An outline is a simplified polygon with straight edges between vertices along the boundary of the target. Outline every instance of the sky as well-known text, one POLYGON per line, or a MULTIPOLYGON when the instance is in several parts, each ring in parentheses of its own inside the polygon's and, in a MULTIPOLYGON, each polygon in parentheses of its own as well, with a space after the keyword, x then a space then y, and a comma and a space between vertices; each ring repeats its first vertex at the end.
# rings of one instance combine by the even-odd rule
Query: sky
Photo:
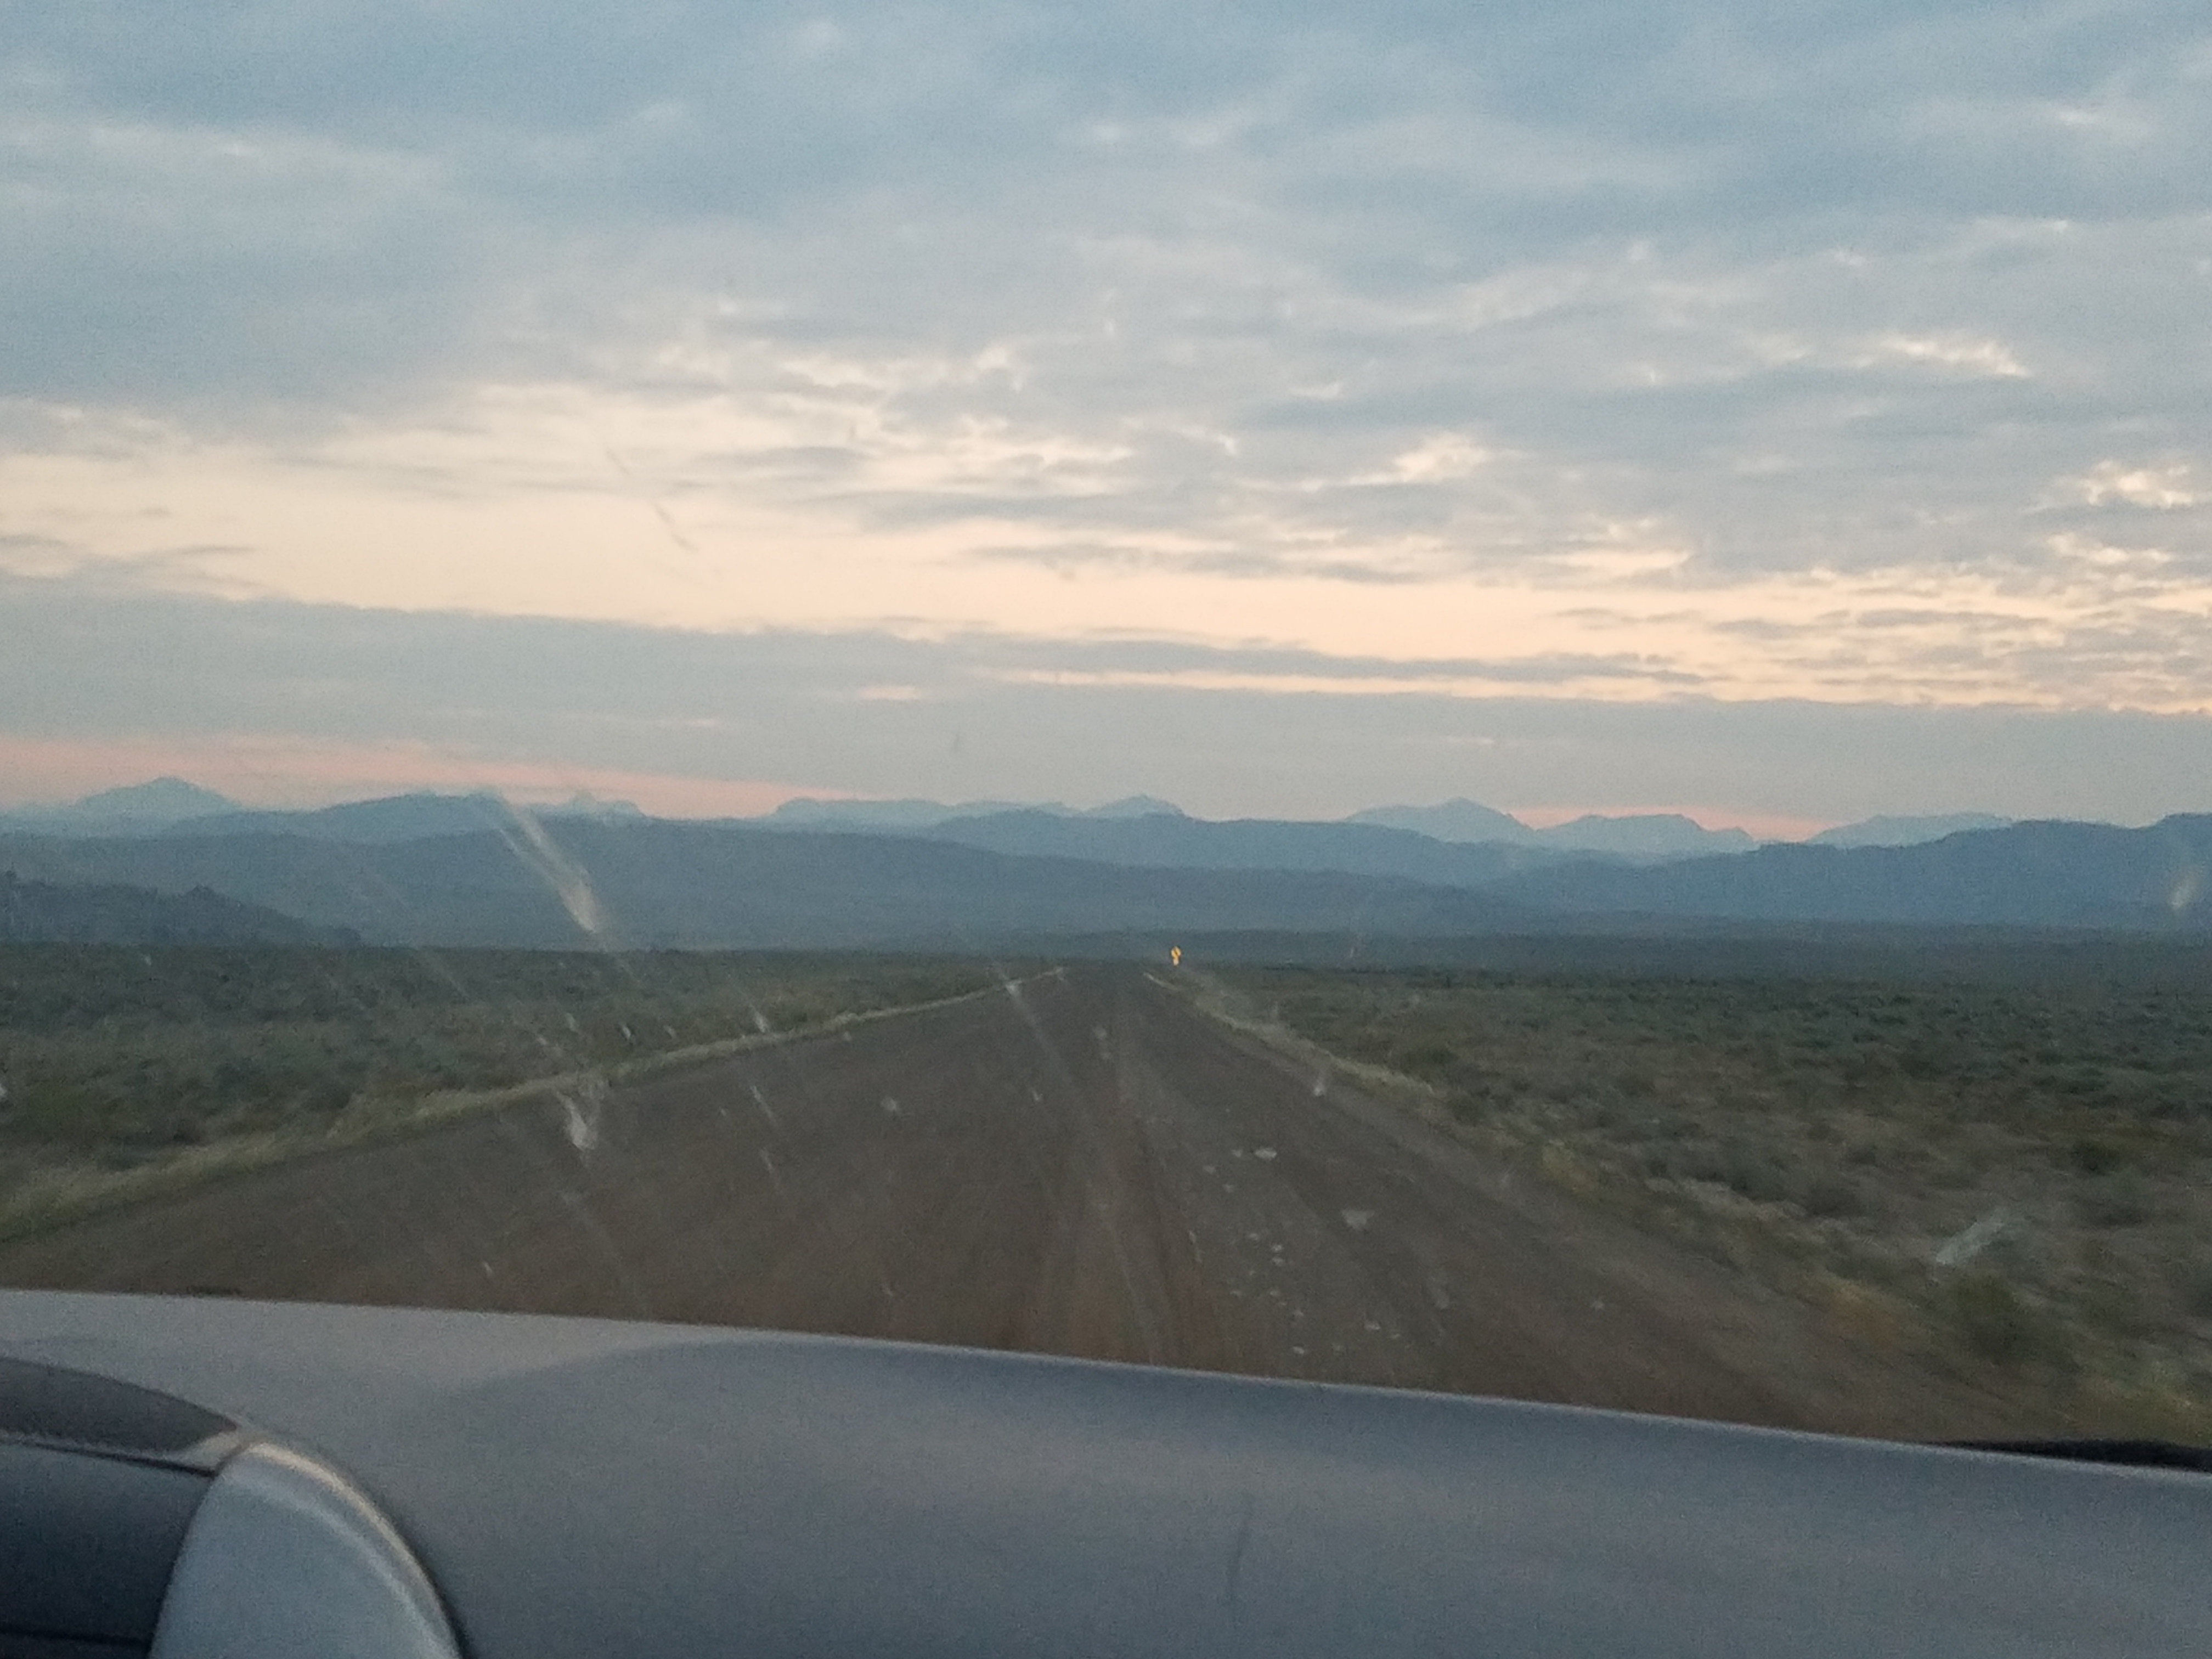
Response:
POLYGON ((1316 816, 1462 795, 1532 814, 1668 809, 1782 835, 1874 813, 1976 810, 2142 820, 2212 806, 2212 22, 2201 3, 1020 4, 151 3, 0 4, 0 805, 178 772, 257 803, 304 803, 422 786, 620 794, 659 811, 756 812, 795 793, 1103 800, 1147 791, 1205 813, 1316 816))

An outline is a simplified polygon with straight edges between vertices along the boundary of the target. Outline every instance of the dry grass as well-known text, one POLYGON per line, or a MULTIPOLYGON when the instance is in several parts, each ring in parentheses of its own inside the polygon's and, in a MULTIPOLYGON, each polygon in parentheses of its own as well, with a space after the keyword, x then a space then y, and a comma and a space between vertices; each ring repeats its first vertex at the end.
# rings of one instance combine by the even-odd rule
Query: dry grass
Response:
POLYGON ((1556 1183, 1630 1213, 1823 1306, 1847 1333, 2055 1405, 2085 1430, 2212 1440, 2212 990, 1555 977, 1279 969, 1228 971, 1218 983, 1252 1021, 1306 1048, 1404 1078, 1399 1097, 1494 1152, 1536 1164, 1556 1183))

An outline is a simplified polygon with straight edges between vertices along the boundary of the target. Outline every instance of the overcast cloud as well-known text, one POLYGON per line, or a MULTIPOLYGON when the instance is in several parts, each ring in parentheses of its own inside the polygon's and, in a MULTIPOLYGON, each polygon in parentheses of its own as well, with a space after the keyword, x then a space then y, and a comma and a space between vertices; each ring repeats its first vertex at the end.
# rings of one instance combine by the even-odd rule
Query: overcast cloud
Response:
POLYGON ((186 651, 109 683, 48 653, 0 711, 29 793, 33 752, 136 767, 181 721, 201 745, 337 739, 478 767, 611 764, 582 733, 594 706, 635 714, 621 652, 559 655, 552 621, 663 646, 700 681, 655 705, 672 721, 742 659, 752 696, 805 742, 703 738, 629 752, 694 781, 905 793, 959 729, 1014 731, 974 792, 1072 796, 1211 788, 1212 810, 1346 810, 1385 794, 1830 817, 1918 807, 2152 813, 2212 805, 2201 738, 2212 695, 2212 23, 2201 4, 730 6, 5 4, 0 41, 0 614, 211 615, 324 639, 347 606, 507 666, 493 681, 559 687, 535 727, 526 701, 471 727, 469 674, 399 676, 325 720, 247 670, 186 651), (1504 731, 1582 732, 1572 768, 1483 773, 1438 757, 1504 731), (1943 731, 1920 772, 1835 733, 1943 731), (1282 785, 1318 729, 1352 732, 1326 780, 1282 785), (1805 741, 1832 743, 1826 773, 1767 760, 1805 741), (765 665, 814 700, 778 703, 765 665), (1054 759, 1079 742, 1098 787, 1054 759))
POLYGON ((2044 713, 1802 702, 1592 702, 1521 692, 1462 698, 1423 691, 1401 664, 1150 641, 1024 641, 988 635, 923 642, 875 634, 700 634, 608 624, 231 602, 0 579, 0 631, 20 645, 0 657, 0 772, 58 799, 125 775, 179 769, 246 799, 313 799, 416 787, 494 786, 539 799, 586 789, 678 814, 747 814, 769 809, 795 789, 948 799, 1106 799, 1151 789, 1206 815, 1339 816, 1360 803, 1459 793, 1536 809, 1597 805, 1677 805, 1766 834, 1788 835, 1866 812, 1964 808, 2149 821, 2212 769, 2212 720, 2118 712, 2044 713))

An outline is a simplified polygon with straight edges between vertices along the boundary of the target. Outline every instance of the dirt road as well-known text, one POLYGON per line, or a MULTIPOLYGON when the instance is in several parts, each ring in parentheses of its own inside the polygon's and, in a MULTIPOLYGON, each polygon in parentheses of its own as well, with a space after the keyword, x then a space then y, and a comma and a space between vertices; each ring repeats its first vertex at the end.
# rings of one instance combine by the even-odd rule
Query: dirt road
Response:
POLYGON ((943 1341, 1297 1377, 1374 1382, 1893 1435, 1995 1433, 2023 1426, 1999 1405, 1854 1344, 1812 1311, 1492 1164, 1443 1137, 1210 1023, 1137 969, 1081 968, 1002 993, 669 1076, 597 1099, 517 1107, 406 1140, 265 1170, 0 1247, 0 1283, 637 1316, 943 1341))

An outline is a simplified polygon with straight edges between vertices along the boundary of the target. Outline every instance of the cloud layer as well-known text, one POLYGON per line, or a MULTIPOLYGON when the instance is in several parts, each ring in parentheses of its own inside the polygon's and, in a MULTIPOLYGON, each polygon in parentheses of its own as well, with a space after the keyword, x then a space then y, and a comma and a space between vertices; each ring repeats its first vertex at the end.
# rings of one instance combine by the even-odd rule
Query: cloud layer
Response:
MULTIPOLYGON (((800 793, 1100 801, 1151 789, 1205 815, 1336 816, 1378 802, 1466 795, 1534 813, 1664 807, 1784 836, 1871 812, 1972 809, 2144 822, 2188 803, 2212 769, 2212 721, 2170 716, 1778 702, 1598 702, 1548 696, 1541 684, 1481 698, 1441 692, 1397 662, 1167 643, 969 636, 924 642, 878 633, 690 633, 602 623, 385 611, 131 593, 80 580, 0 580, 0 802, 69 797, 118 778, 177 769, 257 803, 307 804, 416 787, 487 785, 541 796, 587 788, 673 813, 749 814, 800 793)), ((1431 664, 1444 676, 1486 672, 1486 664, 1431 664)))
POLYGON ((2187 4, 1913 5, 811 6, 235 4, 54 7, 11 21, 0 100, 0 570, 167 592, 758 633, 1001 644, 1008 686, 1261 697, 1364 684, 1372 695, 2212 710, 2212 25, 2187 4))

